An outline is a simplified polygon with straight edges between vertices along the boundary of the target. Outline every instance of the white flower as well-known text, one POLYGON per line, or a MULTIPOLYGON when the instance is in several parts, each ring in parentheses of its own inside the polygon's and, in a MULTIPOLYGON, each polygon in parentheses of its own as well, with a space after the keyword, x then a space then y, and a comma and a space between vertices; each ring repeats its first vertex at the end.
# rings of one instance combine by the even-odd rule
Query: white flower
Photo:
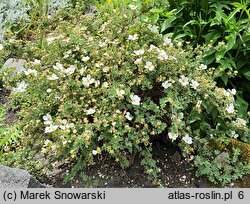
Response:
POLYGON ((196 80, 191 80, 191 87, 196 90, 198 88, 199 84, 196 80))
POLYGON ((236 95, 236 90, 235 89, 229 90, 231 89, 226 90, 224 89, 223 91, 225 96, 228 97, 233 97, 231 96, 236 95))
POLYGON ((56 65, 53 66, 54 69, 60 71, 62 71, 64 69, 63 65, 58 62, 57 61, 56 65))
POLYGON ((130 35, 128 36, 128 40, 129 40, 133 41, 138 40, 138 34, 133 34, 135 35, 130 35))
POLYGON ((103 68, 103 72, 106 73, 109 71, 109 66, 108 68, 107 66, 103 68))
POLYGON ((182 47, 183 43, 182 45, 182 42, 178 42, 177 45, 178 47, 182 47))
POLYGON ((31 74, 34 74, 32 75, 37 76, 37 71, 32 69, 27 69, 29 70, 24 70, 25 75, 28 76, 31 74))
POLYGON ((50 44, 57 38, 55 37, 51 37, 47 38, 47 40, 48 44, 50 44))
POLYGON ((176 57, 172 56, 168 59, 176 61, 178 59, 176 57))
POLYGON ((69 57, 70 55, 71 53, 72 55, 72 51, 70 50, 66 52, 65 51, 63 58, 65 59, 69 57))
POLYGON ((136 10, 138 7, 138 5, 129 4, 129 8, 132 10, 136 10))
POLYGON ((99 47, 105 47, 107 44, 104 42, 99 42, 99 47))
POLYGON ((172 132, 170 132, 169 131, 168 136, 171 140, 176 140, 178 137, 178 135, 172 132))
POLYGON ((108 82, 104 82, 103 85, 103 87, 108 88, 109 87, 109 83, 108 82))
POLYGON ((100 85, 100 81, 99 80, 95 80, 95 87, 98 87, 100 85))
POLYGON ((34 65, 41 65, 41 61, 36 59, 35 58, 34 62, 31 63, 34 65))
POLYGON ((66 129, 67 121, 68 120, 64 119, 62 120, 61 121, 62 125, 58 126, 63 130, 65 130, 66 129))
POLYGON ((189 84, 189 80, 188 77, 183 76, 185 75, 181 75, 181 79, 180 77, 179 82, 180 82, 182 86, 187 86, 189 84))
POLYGON ((192 144, 193 142, 192 143, 192 138, 187 135, 182 138, 187 144, 192 144))
POLYGON ((98 152, 95 150, 93 150, 92 153, 93 155, 97 155, 98 152))
POLYGON ((142 63, 142 58, 139 58, 135 60, 134 63, 137 65, 142 63))
POLYGON ((54 40, 59 39, 65 37, 62 35, 60 35, 56 37, 51 37, 47 38, 48 45, 49 44, 51 44, 54 40))
POLYGON ((89 36, 87 40, 90 42, 91 42, 95 39, 91 36, 90 37, 89 36))
POLYGON ((65 125, 61 125, 59 126, 62 130, 66 130, 66 126, 65 125))
POLYGON ((65 145, 69 142, 64 138, 61 139, 63 140, 61 140, 63 145, 65 145))
POLYGON ((52 92, 52 88, 51 90, 50 88, 46 90, 47 93, 51 93, 52 92))
POLYGON ((147 26, 150 31, 158 34, 159 32, 159 27, 158 26, 149 24, 148 26, 147 26))
POLYGON ((232 95, 236 95, 236 89, 231 89, 233 90, 228 90, 232 95))
POLYGON ((74 65, 70 65, 69 68, 65 69, 64 72, 65 74, 69 74, 70 75, 74 73, 76 68, 74 65))
POLYGON ((140 50, 136 50, 134 51, 135 55, 143 55, 145 51, 142 49, 140 50))
POLYGON ((169 58, 165 51, 160 49, 159 51, 158 49, 158 57, 156 57, 160 60, 168 60, 169 58))
POLYGON ((125 118, 126 117, 130 122, 133 118, 133 116, 129 113, 131 112, 126 112, 125 118))
POLYGON ((118 96, 118 97, 122 97, 125 93, 125 92, 126 91, 122 90, 117 89, 116 92, 118 96))
POLYGON ((87 75, 87 76, 82 78, 82 82, 84 86, 88 87, 95 82, 95 79, 92 78, 91 75, 87 75))
POLYGON ((41 153, 46 154, 48 150, 47 149, 43 147, 41 150, 41 153))
POLYGON ((94 64, 96 65, 95 66, 99 68, 99 67, 103 66, 103 63, 99 62, 94 64))
POLYGON ((0 51, 3 50, 4 47, 1 43, 0 46, 0 51))
POLYGON ((151 43, 149 50, 147 51, 152 52, 150 51, 158 50, 159 52, 159 48, 158 48, 152 44, 151 43))
POLYGON ((149 70, 149 71, 153 71, 154 69, 154 64, 153 66, 152 62, 149 61, 149 63, 148 61, 144 67, 145 68, 149 70))
POLYGON ((44 147, 51 146, 52 145, 52 141, 48 139, 46 139, 44 143, 44 147))
POLYGON ((55 74, 53 73, 52 75, 47 77, 48 80, 57 80, 59 77, 55 74))
POLYGON ((164 88, 165 89, 166 89, 172 86, 172 82, 168 80, 164 82, 163 81, 162 85, 164 88))
POLYGON ((203 70, 207 69, 207 65, 203 64, 201 64, 200 63, 199 68, 203 70))
POLYGON ((170 38, 165 38, 164 40, 164 44, 162 45, 167 46, 165 45, 172 47, 173 45, 173 44, 170 38))
POLYGON ((20 93, 25 92, 28 85, 29 84, 26 84, 23 80, 20 84, 20 82, 17 83, 17 87, 13 89, 14 94, 15 93, 20 92, 20 93))
POLYGON ((62 119, 61 122, 63 124, 67 124, 68 123, 67 119, 62 119))
POLYGON ((51 115, 47 114, 44 116, 43 115, 44 124, 47 125, 51 125, 52 123, 52 119, 51 115))
POLYGON ((234 131, 231 131, 231 137, 235 139, 236 139, 240 136, 234 131))
POLYGON ((231 102, 231 104, 227 105, 226 111, 230 114, 234 113, 234 106, 231 102))
POLYGON ((87 66, 84 67, 80 69, 80 74, 83 75, 83 73, 87 70, 87 66))
POLYGON ((196 106, 197 109, 200 109, 202 102, 202 100, 198 100, 196 106))
POLYGON ((95 113, 96 112, 95 109, 91 108, 87 110, 86 109, 86 114, 89 115, 91 115, 95 113))
POLYGON ((69 129, 74 127, 74 123, 68 123, 67 119, 62 119, 64 120, 61 120, 62 125, 60 125, 60 127, 62 130, 69 129))
POLYGON ((66 128, 69 129, 74 127, 76 125, 73 123, 68 123, 67 125, 66 123, 66 128))
POLYGON ((89 60, 91 58, 88 56, 84 56, 80 59, 85 62, 89 60))
POLYGON ((247 121, 241 118, 237 118, 235 122, 238 127, 245 127, 247 125, 247 121))
POLYGON ((131 103, 134 105, 140 105, 140 100, 141 100, 139 96, 137 95, 130 95, 131 103))
POLYGON ((223 92, 226 97, 230 97, 230 93, 231 94, 229 91, 223 90, 223 92))
POLYGON ((55 131, 58 127, 57 125, 52 125, 51 123, 51 125, 46 127, 45 129, 45 133, 50 133, 55 131))

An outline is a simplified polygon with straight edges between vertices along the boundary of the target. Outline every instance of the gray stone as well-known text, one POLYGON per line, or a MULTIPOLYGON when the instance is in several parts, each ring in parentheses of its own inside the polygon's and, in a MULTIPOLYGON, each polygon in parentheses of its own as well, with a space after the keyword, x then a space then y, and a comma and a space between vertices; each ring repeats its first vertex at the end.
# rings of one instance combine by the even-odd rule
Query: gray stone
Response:
POLYGON ((21 59, 9 58, 5 63, 2 68, 3 70, 6 69, 10 68, 14 68, 14 71, 17 72, 21 72, 25 70, 24 65, 25 67, 26 61, 27 60, 21 59))
POLYGON ((28 172, 21 169, 7 167, 7 166, 0 165, 0 188, 42 188, 46 187, 44 186, 38 181, 29 174, 28 172))

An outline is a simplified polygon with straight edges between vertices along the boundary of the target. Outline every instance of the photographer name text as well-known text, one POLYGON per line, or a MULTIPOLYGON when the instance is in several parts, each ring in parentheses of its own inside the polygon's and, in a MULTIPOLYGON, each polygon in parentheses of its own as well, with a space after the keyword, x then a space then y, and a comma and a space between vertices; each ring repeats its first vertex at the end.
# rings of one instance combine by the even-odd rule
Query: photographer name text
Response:
POLYGON ((14 200, 12 201, 19 200, 49 200, 53 199, 58 200, 104 200, 106 199, 106 195, 105 191, 98 191, 100 190, 93 192, 64 192, 59 190, 52 192, 45 191, 41 192, 31 192, 28 190, 23 190, 19 191, 5 191, 3 195, 3 197, 5 201, 10 200, 14 200))

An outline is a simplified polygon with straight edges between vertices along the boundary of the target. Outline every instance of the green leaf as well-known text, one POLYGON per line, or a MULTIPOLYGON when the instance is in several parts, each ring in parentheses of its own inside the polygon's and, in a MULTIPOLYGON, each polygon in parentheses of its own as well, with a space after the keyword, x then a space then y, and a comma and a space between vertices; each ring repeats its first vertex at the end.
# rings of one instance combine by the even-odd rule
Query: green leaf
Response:
POLYGON ((187 36, 186 34, 180 34, 176 36, 175 35, 174 39, 177 40, 181 39, 187 36))
POLYGON ((213 111, 214 107, 212 103, 211 102, 207 100, 207 102, 206 100, 203 104, 208 114, 209 114, 213 111))
POLYGON ((224 50, 220 50, 216 52, 215 53, 215 57, 217 62, 221 60, 224 56, 225 55, 225 51, 224 50))
POLYGON ((201 120, 201 116, 199 112, 195 110, 193 110, 187 118, 187 124, 189 124, 193 123, 197 121, 200 121, 201 120))
POLYGON ((205 42, 206 44, 210 43, 211 40, 213 45, 221 36, 221 35, 217 30, 213 30, 211 31, 207 34, 205 36, 205 42))
POLYGON ((163 23, 160 31, 161 33, 168 29, 168 28, 172 27, 172 19, 166 19, 163 23))
POLYGON ((205 56, 204 57, 203 59, 205 64, 209 65, 210 64, 215 61, 215 55, 213 52, 213 54, 205 56))
POLYGON ((228 18, 228 22, 229 21, 234 17, 236 13, 240 12, 241 8, 237 8, 232 12, 231 12, 228 18))
POLYGON ((166 10, 162 9, 158 9, 154 8, 150 10, 150 12, 159 14, 164 12, 166 10))
POLYGON ((162 98, 160 100, 160 107, 161 109, 165 108, 167 102, 169 102, 168 98, 166 97, 162 98))
POLYGON ((230 69, 231 70, 234 68, 236 68, 236 64, 235 63, 232 59, 227 58, 224 60, 220 60, 219 62, 222 66, 222 70, 230 69))
POLYGON ((243 67, 247 64, 247 60, 241 58, 237 60, 237 69, 241 69, 243 67))
POLYGON ((236 40, 236 36, 237 38, 236 33, 231 33, 230 35, 225 37, 226 38, 228 43, 227 44, 227 51, 232 49, 235 44, 236 40))
POLYGON ((236 100, 236 105, 239 111, 240 112, 238 112, 240 116, 244 118, 247 117, 247 113, 248 107, 249 104, 238 94, 237 93, 236 100))
POLYGON ((221 78, 223 81, 226 86, 228 82, 228 75, 225 73, 224 72, 221 76, 221 78))
POLYGON ((243 74, 249 81, 250 79, 250 71, 248 71, 243 74))

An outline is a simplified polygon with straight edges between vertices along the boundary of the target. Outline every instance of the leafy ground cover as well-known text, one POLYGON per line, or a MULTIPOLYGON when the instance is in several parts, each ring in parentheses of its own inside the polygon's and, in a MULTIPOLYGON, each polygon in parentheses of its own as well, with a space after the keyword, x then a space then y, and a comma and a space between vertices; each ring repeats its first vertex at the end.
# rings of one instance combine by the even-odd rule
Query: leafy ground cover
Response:
MULTIPOLYGON (((97 179, 97 186, 107 185, 111 187, 117 184, 105 182, 110 176, 123 175, 117 182, 122 186, 149 186, 154 185, 170 187, 185 186, 189 187, 210 185, 207 181, 196 179, 194 175, 207 177, 210 182, 224 186, 249 173, 249 165, 244 152, 236 145, 235 140, 247 146, 250 139, 249 118, 237 101, 238 93, 237 87, 221 87, 217 81, 219 65, 207 63, 204 58, 208 50, 206 45, 190 46, 189 42, 171 38, 169 34, 159 33, 158 26, 158 19, 153 19, 150 13, 161 13, 157 8, 168 8, 170 4, 159 1, 112 1, 96 3, 97 8, 84 1, 75 1, 52 17, 47 17, 47 10, 36 14, 37 20, 33 19, 22 34, 15 28, 6 31, 4 40, 1 46, 1 64, 11 57, 26 60, 25 69, 18 72, 15 67, 2 68, 1 77, 4 88, 10 91, 8 108, 14 110, 20 119, 11 127, 10 136, 5 137, 7 126, 2 128, 1 141, 1 162, 9 165, 13 165, 28 169, 40 177, 47 176, 56 169, 62 171, 59 176, 64 175, 64 180, 72 183, 80 179, 87 183, 92 182, 94 173, 105 180, 97 179), (135 178, 143 172, 145 176, 136 184, 135 178), (180 176, 174 184, 170 182, 176 175, 180 176), (107 173, 113 167, 114 172, 107 173), (184 173, 189 168, 191 173, 184 173), (5 138, 11 138, 7 143, 5 138)), ((57 181, 46 180, 51 184, 58 185, 57 181)))

